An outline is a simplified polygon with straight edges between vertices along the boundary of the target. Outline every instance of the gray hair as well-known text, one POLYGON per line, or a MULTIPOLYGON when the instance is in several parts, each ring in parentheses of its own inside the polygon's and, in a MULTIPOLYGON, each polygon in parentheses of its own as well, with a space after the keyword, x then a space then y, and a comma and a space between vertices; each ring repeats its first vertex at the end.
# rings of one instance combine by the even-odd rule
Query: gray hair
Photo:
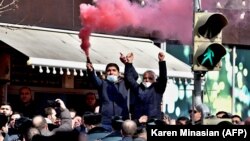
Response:
POLYGON ((157 76, 154 71, 150 70, 148 70, 144 72, 143 75, 144 77, 145 74, 149 74, 153 76, 154 80, 154 83, 156 81, 157 77, 157 76))

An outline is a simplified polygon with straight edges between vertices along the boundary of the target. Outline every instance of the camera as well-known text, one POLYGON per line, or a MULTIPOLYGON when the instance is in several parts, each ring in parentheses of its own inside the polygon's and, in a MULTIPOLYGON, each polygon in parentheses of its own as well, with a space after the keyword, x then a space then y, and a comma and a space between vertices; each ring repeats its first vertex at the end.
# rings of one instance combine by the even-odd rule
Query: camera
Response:
POLYGON ((18 119, 17 118, 15 122, 14 129, 18 132, 16 133, 22 134, 26 133, 31 126, 32 128, 33 122, 32 124, 32 119, 31 119, 27 117, 22 117, 18 119))
POLYGON ((2 113, 0 113, 0 129, 4 126, 5 126, 8 121, 8 117, 2 113))
POLYGON ((60 103, 57 102, 53 100, 47 100, 47 105, 50 107, 60 107, 60 103))

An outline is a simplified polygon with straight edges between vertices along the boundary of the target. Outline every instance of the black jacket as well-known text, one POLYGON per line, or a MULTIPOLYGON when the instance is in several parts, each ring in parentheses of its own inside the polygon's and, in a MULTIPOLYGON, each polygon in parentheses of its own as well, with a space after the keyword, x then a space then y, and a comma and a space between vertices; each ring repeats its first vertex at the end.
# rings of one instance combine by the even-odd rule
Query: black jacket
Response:
POLYGON ((39 112, 39 110, 38 106, 35 101, 31 101, 30 103, 26 105, 23 103, 19 101, 20 102, 15 103, 13 107, 14 111, 16 111, 20 113, 23 113, 21 114, 25 117, 28 117, 32 119, 34 116, 39 114, 38 110, 39 112))
POLYGON ((98 139, 103 138, 103 137, 108 135, 110 132, 109 132, 105 129, 102 127, 95 127, 91 129, 87 132, 87 141, 96 141, 98 139))
POLYGON ((114 131, 112 132, 106 136, 100 139, 100 141, 118 141, 122 140, 122 135, 120 131, 114 131))
POLYGON ((159 76, 156 82, 151 85, 151 86, 147 88, 143 85, 138 83, 137 82, 133 77, 133 75, 132 71, 134 68, 132 64, 128 62, 125 66, 125 77, 128 81, 135 96, 136 101, 135 106, 134 113, 131 113, 134 115, 133 119, 139 119, 142 115, 146 115, 150 118, 154 118, 161 119, 161 107, 162 95, 164 94, 167 83, 167 70, 165 61, 161 61, 160 63, 159 61, 159 76))
MULTIPOLYGON (((98 90, 100 106, 100 112, 102 115, 102 124, 106 124, 111 125, 111 122, 112 116, 122 116, 124 120, 129 118, 129 113, 127 101, 128 100, 129 88, 127 83, 124 79, 120 79, 117 83, 113 83, 106 80, 107 79, 103 80, 101 79, 96 75, 95 71, 88 71, 88 74, 90 78, 94 83, 96 87, 98 90)), ((133 74, 133 77, 135 77, 135 74, 133 74)))

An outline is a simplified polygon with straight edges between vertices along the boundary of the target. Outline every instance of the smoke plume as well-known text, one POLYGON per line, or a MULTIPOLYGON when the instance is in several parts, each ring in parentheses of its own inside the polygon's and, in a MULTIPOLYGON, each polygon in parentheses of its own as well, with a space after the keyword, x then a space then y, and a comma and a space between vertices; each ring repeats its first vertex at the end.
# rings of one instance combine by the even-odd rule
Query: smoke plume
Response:
POLYGON ((81 23, 83 27, 80 32, 79 36, 82 40, 82 47, 88 57, 88 49, 90 46, 89 40, 89 36, 91 32, 100 32, 110 34, 123 30, 127 28, 139 29, 146 33, 151 34, 155 34, 156 37, 162 40, 168 39, 171 40, 179 40, 180 42, 189 44, 192 40, 192 31, 193 9, 193 0, 162 0, 158 1, 154 0, 147 0, 144 6, 125 0, 98 0, 95 5, 83 4, 80 5, 80 15, 81 23))

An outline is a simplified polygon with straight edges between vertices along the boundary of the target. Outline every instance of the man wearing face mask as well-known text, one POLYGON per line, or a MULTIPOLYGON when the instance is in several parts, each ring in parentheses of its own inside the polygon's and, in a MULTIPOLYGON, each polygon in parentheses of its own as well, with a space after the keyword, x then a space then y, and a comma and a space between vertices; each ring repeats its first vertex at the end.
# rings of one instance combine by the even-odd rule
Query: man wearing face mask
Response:
POLYGON ((158 53, 159 65, 159 76, 156 80, 156 75, 153 71, 149 70, 145 72, 144 72, 142 81, 140 84, 133 78, 133 74, 131 73, 134 68, 132 64, 133 58, 134 58, 133 53, 129 53, 126 57, 127 58, 127 62, 125 65, 125 79, 127 79, 131 87, 131 88, 134 92, 136 99, 135 107, 133 115, 134 115, 133 119, 137 120, 141 121, 139 120, 145 119, 146 116, 148 120, 153 119, 161 119, 161 106, 162 96, 165 90, 167 83, 167 71, 165 59, 165 56, 163 52, 158 53))
MULTIPOLYGON (((128 119, 129 117, 129 112, 127 104, 127 96, 129 92, 128 89, 129 89, 128 84, 126 81, 119 76, 119 67, 116 63, 111 63, 107 64, 105 71, 106 71, 106 75, 105 79, 99 79, 101 78, 96 75, 94 68, 90 62, 89 60, 87 63, 88 76, 92 81, 98 90, 99 97, 100 103, 100 112, 102 116, 102 126, 107 129, 111 131, 112 130, 111 121, 112 117, 117 116, 122 116, 123 119, 128 119)), ((133 76, 135 76, 136 75, 134 73, 133 76)), ((137 77, 139 75, 137 74, 136 74, 137 77)))

